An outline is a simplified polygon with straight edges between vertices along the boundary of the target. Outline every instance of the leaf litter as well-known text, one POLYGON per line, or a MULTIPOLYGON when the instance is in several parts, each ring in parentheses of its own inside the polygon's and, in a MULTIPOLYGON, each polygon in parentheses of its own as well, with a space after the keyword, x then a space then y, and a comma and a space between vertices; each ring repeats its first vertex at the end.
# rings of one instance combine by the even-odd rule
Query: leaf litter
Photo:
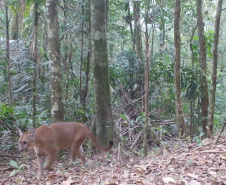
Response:
POLYGON ((5 185, 12 185, 17 184, 21 185, 25 184, 58 185, 71 185, 75 184, 82 185, 95 185, 99 184, 112 185, 152 185, 173 184, 177 185, 181 184, 190 185, 226 185, 226 136, 222 136, 217 144, 215 145, 213 139, 205 139, 202 146, 195 144, 190 144, 184 141, 172 142, 169 146, 162 148, 150 149, 148 157, 144 158, 137 156, 132 153, 118 154, 118 149, 112 150, 110 154, 102 153, 92 156, 87 156, 87 163, 85 167, 81 167, 80 163, 71 164, 69 160, 70 156, 66 156, 63 160, 54 162, 54 171, 44 171, 44 177, 40 179, 36 179, 37 169, 36 158, 33 150, 26 153, 23 158, 13 158, 16 162, 1 163, 0 176, 0 184, 5 185))

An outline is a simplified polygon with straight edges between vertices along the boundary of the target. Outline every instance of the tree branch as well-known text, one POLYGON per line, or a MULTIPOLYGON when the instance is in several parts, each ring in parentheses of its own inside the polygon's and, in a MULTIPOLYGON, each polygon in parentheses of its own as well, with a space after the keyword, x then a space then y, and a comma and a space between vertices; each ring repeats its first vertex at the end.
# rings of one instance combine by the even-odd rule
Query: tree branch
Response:
POLYGON ((4 26, 6 26, 5 22, 0 18, 0 22, 2 22, 4 26))
POLYGON ((223 132, 226 125, 226 122, 224 122, 220 131, 220 132, 217 137, 215 141, 214 140, 214 144, 215 146, 218 141, 220 137, 222 132, 223 132))

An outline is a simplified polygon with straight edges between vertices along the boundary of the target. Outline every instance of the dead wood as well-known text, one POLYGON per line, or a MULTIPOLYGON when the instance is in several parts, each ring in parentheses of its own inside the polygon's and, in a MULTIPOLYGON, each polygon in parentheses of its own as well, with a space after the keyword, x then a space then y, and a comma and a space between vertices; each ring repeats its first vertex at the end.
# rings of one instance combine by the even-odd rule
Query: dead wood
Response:
POLYGON ((126 145, 124 146, 131 151, 131 152, 137 156, 139 156, 134 150, 126 145))
POLYGON ((224 124, 223 124, 219 134, 218 135, 215 141, 214 140, 214 145, 216 145, 221 135, 221 134, 224 130, 226 123, 225 121, 224 124))
POLYGON ((203 150, 205 151, 200 151, 200 153, 222 153, 226 154, 226 151, 225 150, 221 151, 217 150, 203 150))
POLYGON ((16 158, 22 158, 23 156, 10 155, 6 154, 0 154, 1 157, 5 157, 16 158))

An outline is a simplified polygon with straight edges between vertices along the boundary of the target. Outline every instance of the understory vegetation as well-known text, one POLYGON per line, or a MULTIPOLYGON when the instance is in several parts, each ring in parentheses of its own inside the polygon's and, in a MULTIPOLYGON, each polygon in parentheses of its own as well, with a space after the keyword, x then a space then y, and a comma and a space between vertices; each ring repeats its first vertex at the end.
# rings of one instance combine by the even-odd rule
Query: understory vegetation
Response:
MULTIPOLYGON (((148 149, 150 153, 157 148, 168 149, 168 145, 176 148, 172 141, 176 141, 180 143, 178 137, 178 121, 176 117, 175 92, 175 54, 174 37, 175 1, 149 0, 108 0, 107 5, 107 38, 108 58, 109 80, 112 114, 112 119, 116 128, 117 142, 113 156, 119 156, 120 160, 125 160, 129 155, 143 156, 144 126, 148 119, 148 149), (148 75, 148 107, 145 106, 146 68, 146 62, 150 66, 148 75), (146 107, 149 111, 147 116, 146 107)), ((48 26, 46 2, 42 0, 4 0, 0 5, 0 137, 0 156, 18 154, 17 142, 18 138, 18 127, 24 131, 44 125, 51 124, 52 78, 48 40, 48 26), (35 32, 35 16, 38 20, 35 32), (34 60, 34 50, 35 46, 37 56, 34 60)), ((62 92, 64 108, 64 121, 82 122, 94 131, 97 124, 97 96, 95 92, 96 85, 94 69, 94 54, 90 0, 61 0, 57 4, 60 50, 60 65, 62 77, 62 92)), ((202 104, 203 96, 202 67, 200 67, 200 50, 197 20, 197 1, 181 1, 180 30, 181 45, 180 63, 182 111, 184 122, 184 133, 180 139, 188 144, 195 143, 197 147, 201 146, 202 140, 206 135, 203 126, 204 117, 202 104)), ((217 76, 213 130, 213 137, 219 133, 226 117, 226 64, 225 60, 226 46, 226 17, 225 12, 226 4, 223 0, 218 46, 217 76)), ((213 49, 215 34, 215 27, 217 0, 209 1, 202 0, 206 57, 206 66, 207 96, 212 94, 213 49)), ((15 168, 12 176, 28 167, 20 166, 19 161, 10 163, 15 168)), ((150 172, 150 164, 137 173, 143 175, 150 172)), ((92 149, 87 142, 84 146, 85 151, 92 149)), ((9 159, 5 157, 3 161, 9 163, 9 159)), ((225 152, 219 160, 225 159, 225 152)), ((222 145, 225 146, 225 141, 221 141, 222 145)), ((152 161, 155 166, 160 165, 152 161)), ((171 163, 175 159, 169 159, 171 163)), ((107 160, 103 163, 109 164, 107 160)), ((98 97, 103 97, 100 93, 98 97)), ((187 160, 192 160, 189 156, 187 160)), ((128 174, 124 170, 123 174, 128 174)))

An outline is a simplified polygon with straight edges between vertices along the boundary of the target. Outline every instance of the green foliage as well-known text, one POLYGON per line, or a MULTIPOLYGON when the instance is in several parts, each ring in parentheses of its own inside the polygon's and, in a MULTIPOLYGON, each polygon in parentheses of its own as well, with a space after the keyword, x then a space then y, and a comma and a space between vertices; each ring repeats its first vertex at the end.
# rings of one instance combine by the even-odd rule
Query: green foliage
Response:
POLYGON ((214 31, 211 31, 211 30, 205 34, 206 43, 206 47, 207 53, 209 58, 212 59, 212 48, 214 37, 214 31))
POLYGON ((13 115, 13 109, 6 104, 2 104, 1 102, 0 107, 0 119, 5 120, 3 119, 8 119, 9 118, 12 113, 13 115))
MULTIPOLYGON (((15 43, 11 43, 12 50, 11 55, 13 54, 15 48, 24 48, 15 52, 17 56, 11 56, 11 67, 10 74, 12 78, 12 82, 14 101, 14 109, 10 109, 6 102, 8 102, 8 86, 7 65, 5 61, 5 16, 4 12, 0 12, 0 35, 1 39, 0 62, 0 96, 1 100, 0 109, 0 120, 2 120, 9 126, 19 126, 25 129, 32 126, 32 99, 34 94, 32 89, 33 71, 37 68, 37 91, 34 93, 38 95, 37 102, 37 126, 50 123, 50 102, 49 63, 47 55, 48 51, 46 47, 46 13, 44 0, 28 0, 23 11, 23 19, 21 25, 19 45, 15 47, 15 43), (33 11, 34 3, 39 3, 38 48, 38 62, 36 66, 33 61, 29 60, 30 48, 33 24, 33 11), (16 123, 12 124, 15 119, 16 123)), ((125 0, 111 0, 109 3, 108 26, 108 37, 110 73, 110 81, 112 89, 112 99, 113 111, 117 110, 119 106, 128 102, 121 101, 126 94, 132 102, 139 99, 133 106, 138 112, 132 119, 129 114, 132 111, 127 108, 116 115, 127 121, 131 128, 138 124, 142 125, 144 120, 142 98, 144 94, 144 64, 138 58, 133 50, 133 38, 130 31, 134 34, 134 26, 133 1, 125 0), (131 20, 132 26, 132 31, 129 24, 131 20), (130 16, 127 10, 130 9, 130 16)), ((90 40, 89 25, 90 27, 89 1, 85 0, 84 5, 84 10, 85 14, 81 16, 81 8, 84 0, 77 0, 75 1, 67 1, 67 7, 62 9, 64 1, 59 1, 59 31, 62 39, 61 44, 62 65, 65 105, 65 121, 80 121, 89 123, 95 112, 95 100, 93 90, 92 69, 90 75, 89 89, 85 108, 82 106, 80 100, 80 71, 81 49, 81 20, 84 21, 83 57, 82 76, 82 88, 84 87, 85 77, 85 72, 87 65, 87 56, 90 46, 90 40), (72 53, 70 60, 69 58, 70 52, 72 53)), ((174 40, 173 36, 174 6, 174 2, 170 1, 151 1, 139 0, 141 11, 141 18, 143 46, 143 53, 145 57, 144 24, 145 13, 147 13, 148 23, 148 32, 151 33, 154 27, 154 48, 152 57, 150 63, 150 92, 149 96, 150 108, 150 119, 174 119, 175 115, 174 70, 174 40)), ((194 56, 194 62, 192 65, 192 58, 189 46, 192 32, 197 24, 196 11, 196 1, 183 1, 181 5, 181 78, 183 105, 185 115, 190 115, 190 101, 194 102, 194 128, 199 128, 197 126, 199 115, 198 105, 200 98, 200 79, 198 32, 196 28, 191 43, 194 56)), ((225 101, 226 93, 225 74, 226 68, 224 60, 226 51, 226 46, 224 40, 220 39, 219 48, 218 79, 216 99, 216 109, 214 127, 218 128, 224 119, 226 106, 225 101)), ((212 47, 214 35, 213 29, 215 10, 215 1, 208 1, 203 3, 204 9, 208 11, 204 15, 205 36, 206 40, 207 61, 209 62, 212 57, 212 47)), ((9 10, 11 15, 20 10, 20 6, 17 10, 20 1, 16 0, 9 0, 9 10)), ((158 128, 156 125, 155 132, 167 134, 168 128, 158 128)), ((9 130, 1 127, 5 135, 9 130)), ((211 65, 208 65, 208 72, 211 71, 211 65)), ((149 46, 151 46, 151 35, 150 33, 149 46)), ((207 78, 210 80, 211 76, 209 72, 207 78)), ((221 32, 223 39, 225 33, 221 32)), ((224 30, 224 25, 222 24, 222 30, 224 30)))
POLYGON ((202 136, 205 134, 203 132, 201 133, 197 136, 194 137, 192 141, 196 142, 200 147, 202 144, 202 136))
POLYGON ((39 5, 45 5, 45 2, 47 1, 43 0, 26 0, 26 4, 27 6, 30 5, 34 5, 32 4, 37 3, 39 5))
POLYGON ((10 165, 15 168, 19 168, 19 167, 16 161, 12 160, 10 160, 10 165))
POLYGON ((110 74, 110 81, 113 88, 117 88, 120 86, 118 81, 116 80, 120 78, 120 82, 124 85, 123 86, 126 91, 130 90, 134 92, 139 91, 139 86, 141 79, 142 81, 141 77, 144 73, 144 68, 143 63, 139 60, 133 50, 123 50, 117 57, 117 61, 110 65, 110 70, 109 68, 110 74))
POLYGON ((120 114, 120 117, 124 119, 130 126, 130 128, 132 128, 136 125, 143 125, 145 121, 145 114, 143 113, 140 114, 142 115, 137 116, 136 119, 132 119, 130 120, 126 115, 122 114, 120 114))
POLYGON ((11 128, 13 125, 13 114, 14 112, 12 108, 11 107, 10 108, 8 104, 0 103, 0 130, 4 130, 8 128, 11 128))
POLYGON ((9 177, 13 176, 19 172, 21 171, 25 171, 23 170, 27 168, 27 165, 23 164, 19 165, 18 164, 16 161, 12 160, 10 160, 10 165, 15 168, 17 168, 12 171, 11 172, 9 176, 9 177))
POLYGON ((182 87, 185 91, 185 97, 190 100, 191 99, 195 99, 200 95, 199 88, 200 87, 199 80, 199 76, 200 72, 199 68, 194 68, 193 70, 188 66, 183 68, 182 67, 181 78, 181 83, 182 87))

